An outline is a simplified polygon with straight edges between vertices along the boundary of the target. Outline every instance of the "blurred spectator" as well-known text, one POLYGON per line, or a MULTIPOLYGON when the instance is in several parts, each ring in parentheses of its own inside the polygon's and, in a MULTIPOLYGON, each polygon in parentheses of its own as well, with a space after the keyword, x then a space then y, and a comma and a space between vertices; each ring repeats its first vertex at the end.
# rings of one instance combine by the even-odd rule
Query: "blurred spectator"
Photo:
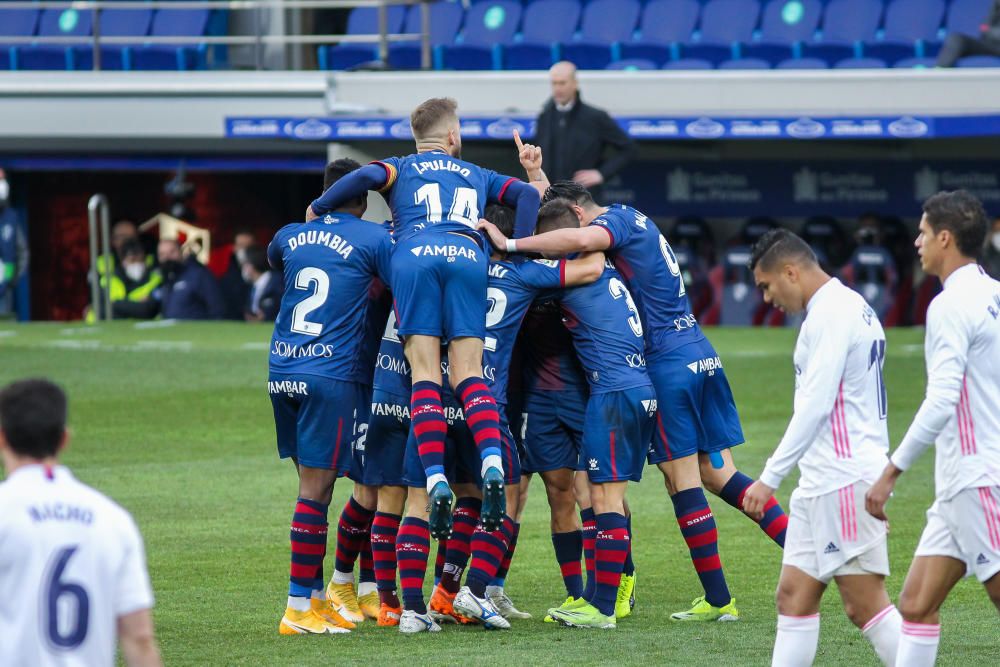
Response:
POLYGON ((217 282, 209 270, 201 264, 193 254, 183 259, 180 244, 177 240, 161 239, 157 252, 163 283, 159 292, 162 317, 170 319, 190 319, 194 320, 221 319, 224 310, 222 298, 217 282))
POLYGON ((552 66, 550 73, 552 96, 537 119, 535 142, 542 150, 545 162, 545 169, 550 181, 574 180, 588 189, 596 202, 603 203, 603 184, 622 169, 636 152, 635 144, 606 111, 583 103, 580 98, 575 65, 564 60, 552 66))
POLYGON ((283 286, 281 273, 271 269, 264 249, 258 246, 251 246, 245 249, 245 259, 242 265, 242 278, 250 287, 245 316, 246 321, 275 321, 279 310, 283 291, 283 286))
POLYGON ((21 229, 19 217, 14 209, 9 206, 10 196, 10 188, 4 170, 0 167, 0 317, 13 312, 14 292, 18 281, 27 269, 29 254, 27 244, 21 229))
POLYGON ((238 229, 234 235, 225 270, 218 279, 224 303, 224 319, 243 320, 246 307, 250 294, 250 286, 244 278, 242 272, 242 268, 247 259, 247 249, 255 244, 255 235, 247 229, 238 229))
POLYGON ((938 54, 937 67, 952 67, 960 58, 977 55, 1000 56, 1000 0, 993 0, 988 15, 980 26, 980 34, 976 36, 971 36, 960 33, 952 33, 948 34, 942 47, 938 54))
MULTIPOLYGON (((162 283, 162 277, 159 270, 151 267, 151 260, 142 244, 136 239, 128 239, 119 250, 121 261, 116 270, 110 274, 110 298, 113 318, 138 319, 151 319, 159 312, 159 304, 154 295, 155 291, 162 283)), ((87 315, 87 321, 94 321, 100 317, 102 308, 100 303, 92 306, 87 315)), ((102 290, 108 276, 102 276, 101 281, 102 290)))
POLYGON ((994 219, 991 233, 987 237, 985 249, 983 255, 983 267, 989 275, 995 279, 1000 280, 1000 217, 994 219))

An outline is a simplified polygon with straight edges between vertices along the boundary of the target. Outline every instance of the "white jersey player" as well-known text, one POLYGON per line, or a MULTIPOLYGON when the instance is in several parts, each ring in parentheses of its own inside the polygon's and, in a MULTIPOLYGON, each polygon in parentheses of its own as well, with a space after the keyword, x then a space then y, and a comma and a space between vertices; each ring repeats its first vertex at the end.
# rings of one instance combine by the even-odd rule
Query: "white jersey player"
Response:
POLYGON ((59 387, 45 380, 26 380, 14 383, 0 391, 0 451, 8 477, 0 486, 0 615, 0 666, 95 666, 115 664, 116 639, 120 641, 128 665, 160 665, 150 612, 153 602, 141 536, 129 513, 105 496, 76 480, 67 468, 57 464, 56 454, 66 444, 66 397, 59 387))
POLYGON ((886 393, 882 373, 886 347, 885 334, 876 314, 861 296, 824 272, 809 245, 788 230, 776 230, 763 236, 752 251, 751 268, 766 301, 789 313, 806 312, 794 352, 795 381, 794 412, 783 438, 757 481, 748 489, 743 505, 750 514, 758 513, 797 463, 801 473, 798 487, 793 491, 777 598, 778 626, 772 665, 811 665, 818 649, 820 600, 830 580, 835 578, 848 616, 869 641, 884 664, 894 665, 901 621, 885 590, 884 579, 889 573, 886 524, 864 512, 864 495, 887 461, 886 393))
MULTIPOLYGON (((932 302, 928 310, 925 349, 928 378, 926 396, 902 442, 881 477, 868 494, 868 510, 876 517, 885 518, 884 506, 898 479, 933 442, 936 448, 935 473, 936 500, 927 513, 927 522, 901 593, 900 608, 904 619, 897 664, 912 667, 934 664, 940 636, 939 609, 955 584, 964 576, 975 575, 1000 611, 1000 486, 1000 283, 992 279, 975 263, 989 226, 981 203, 968 191, 940 192, 925 201, 916 244, 924 271, 943 280, 943 290, 932 302)), ((1000 641, 995 634, 986 638, 1000 654, 1000 641)))

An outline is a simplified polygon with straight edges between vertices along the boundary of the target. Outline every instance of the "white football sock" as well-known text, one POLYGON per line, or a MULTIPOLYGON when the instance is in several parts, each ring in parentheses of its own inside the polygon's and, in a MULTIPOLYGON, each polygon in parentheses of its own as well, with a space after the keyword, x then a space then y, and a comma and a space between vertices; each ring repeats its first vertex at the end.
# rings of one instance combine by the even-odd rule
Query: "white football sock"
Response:
POLYGON ((924 624, 910 622, 903 620, 899 646, 895 665, 903 667, 934 667, 940 638, 940 624, 924 624))
POLYGON ((817 650, 820 626, 820 614, 800 617, 779 615, 777 623, 777 631, 772 659, 772 667, 809 667, 813 663, 817 650))
POLYGON ((338 584, 348 584, 346 583, 354 584, 354 575, 353 571, 349 572, 341 572, 335 569, 332 579, 333 583, 338 584))
POLYGON ((288 607, 294 610, 302 612, 310 610, 311 607, 310 598, 294 596, 289 596, 287 604, 288 607))
POLYGON ((871 644, 882 663, 888 667, 893 667, 896 663, 897 650, 900 638, 902 619, 898 611, 894 605, 891 604, 873 617, 862 629, 862 633, 871 644))
POLYGON ((504 592, 504 587, 500 586, 488 585, 486 588, 486 593, 487 597, 492 597, 502 595, 504 592))
POLYGON ((482 460, 481 475, 484 476, 491 466, 497 468, 503 475, 503 469, 502 458, 498 455, 488 455, 482 460))
POLYGON ((358 585, 358 589, 357 593, 359 597, 372 593, 377 591, 377 586, 375 582, 360 582, 358 585))

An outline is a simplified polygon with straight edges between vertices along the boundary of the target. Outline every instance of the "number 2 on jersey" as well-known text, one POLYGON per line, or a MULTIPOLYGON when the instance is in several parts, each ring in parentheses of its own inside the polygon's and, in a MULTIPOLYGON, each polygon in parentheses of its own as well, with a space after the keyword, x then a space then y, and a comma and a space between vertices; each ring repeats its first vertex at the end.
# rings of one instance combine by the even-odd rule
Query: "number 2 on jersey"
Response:
POLYGON ((292 332, 313 336, 319 336, 322 332, 322 324, 306 320, 307 316, 325 303, 329 290, 329 277, 324 270, 314 267, 307 267, 300 270, 295 276, 295 288, 303 290, 311 290, 315 284, 315 291, 308 297, 296 305, 293 311, 291 327, 292 332))
MULTIPOLYGON (((457 187, 454 192, 453 199, 448 215, 448 220, 460 223, 474 229, 479 221, 478 196, 476 189, 462 187, 457 187)), ((416 204, 425 203, 427 210, 427 221, 432 224, 441 223, 443 210, 441 196, 440 185, 436 183, 428 183, 417 189, 414 196, 416 204)))
POLYGON ((45 622, 46 635, 54 646, 61 649, 73 649, 79 647, 86 639, 89 627, 89 597, 86 590, 79 584, 66 582, 62 577, 71 558, 76 553, 78 546, 65 547, 56 553, 44 593, 45 622))

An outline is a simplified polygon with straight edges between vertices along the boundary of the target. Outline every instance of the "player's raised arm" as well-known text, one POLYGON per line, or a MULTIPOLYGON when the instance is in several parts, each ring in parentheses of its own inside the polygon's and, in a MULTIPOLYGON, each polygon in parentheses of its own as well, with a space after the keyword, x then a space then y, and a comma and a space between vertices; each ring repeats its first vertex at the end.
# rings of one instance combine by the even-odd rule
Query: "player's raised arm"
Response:
POLYGON ((518 153, 519 160, 526 173, 529 184, 536 188, 540 195, 544 195, 546 189, 549 187, 550 183, 546 175, 542 169, 542 152, 540 147, 532 144, 524 144, 516 128, 513 133, 513 136, 518 153))
POLYGON ((383 162, 372 163, 354 171, 339 179, 318 198, 311 203, 306 212, 306 222, 337 209, 351 200, 362 196, 371 190, 382 190, 392 185, 395 178, 395 169, 390 164, 383 162))
POLYGON ((595 281, 603 274, 605 266, 605 255, 601 252, 588 252, 575 259, 564 260, 565 264, 563 285, 569 287, 589 284, 595 281))

